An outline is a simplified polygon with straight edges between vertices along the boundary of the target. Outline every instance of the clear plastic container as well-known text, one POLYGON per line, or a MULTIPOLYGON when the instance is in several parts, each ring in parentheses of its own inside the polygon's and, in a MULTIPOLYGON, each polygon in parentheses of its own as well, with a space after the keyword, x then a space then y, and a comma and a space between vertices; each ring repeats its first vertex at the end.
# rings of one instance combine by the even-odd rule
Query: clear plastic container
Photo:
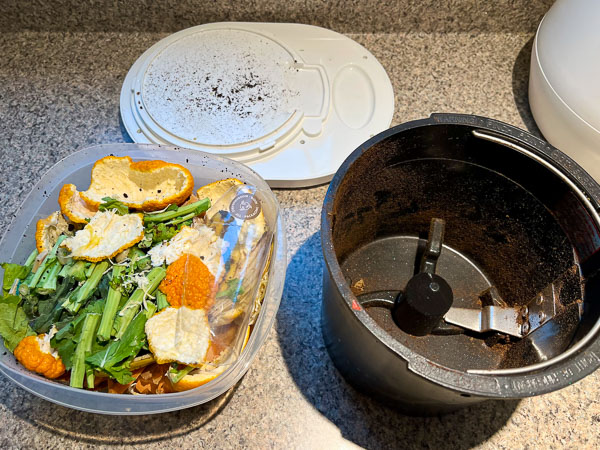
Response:
POLYGON ((194 150, 154 145, 126 144, 106 144, 86 148, 71 155, 57 163, 40 180, 18 210, 14 219, 0 242, 0 261, 23 263, 35 244, 35 229, 37 221, 58 209, 58 194, 64 183, 72 183, 84 190, 89 185, 91 169, 95 161, 108 155, 129 156, 135 161, 157 159, 180 164, 189 169, 194 177, 196 188, 221 179, 233 177, 257 188, 263 196, 262 209, 267 221, 276 224, 273 240, 273 249, 268 270, 268 281, 262 306, 247 344, 239 357, 225 372, 214 380, 193 390, 177 393, 150 395, 109 394, 73 388, 46 379, 24 369, 0 343, 0 371, 7 377, 28 391, 54 403, 88 412, 130 415, 161 413, 191 407, 210 401, 228 390, 244 375, 266 339, 274 321, 282 295, 287 263, 285 229, 276 198, 265 181, 251 169, 234 161, 194 150))

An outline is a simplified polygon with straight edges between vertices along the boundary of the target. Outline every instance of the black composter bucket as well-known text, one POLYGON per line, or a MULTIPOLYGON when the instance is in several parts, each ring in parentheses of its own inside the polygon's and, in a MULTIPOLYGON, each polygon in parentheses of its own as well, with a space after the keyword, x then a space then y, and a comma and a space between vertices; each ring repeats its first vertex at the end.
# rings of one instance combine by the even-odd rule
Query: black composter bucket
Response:
POLYGON ((325 262, 322 327, 327 348, 337 368, 353 385, 409 413, 431 414, 444 412, 487 399, 514 399, 546 393, 565 387, 593 372, 600 364, 600 219, 599 214, 600 186, 580 167, 561 152, 528 133, 498 121, 469 115, 435 114, 428 119, 411 122, 382 132, 355 150, 338 170, 329 188, 323 207, 321 236, 325 262))

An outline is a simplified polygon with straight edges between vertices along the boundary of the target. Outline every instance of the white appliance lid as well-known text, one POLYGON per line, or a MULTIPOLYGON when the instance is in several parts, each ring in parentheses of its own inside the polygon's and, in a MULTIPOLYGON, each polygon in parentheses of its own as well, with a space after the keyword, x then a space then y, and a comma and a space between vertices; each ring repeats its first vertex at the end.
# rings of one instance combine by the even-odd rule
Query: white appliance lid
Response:
POLYGON ((135 142, 175 145, 219 154, 248 164, 275 187, 304 187, 329 181, 346 157, 359 145, 373 135, 389 127, 394 111, 394 94, 389 78, 374 56, 353 40, 332 31, 308 25, 253 23, 214 23, 191 28, 171 35, 151 47, 134 63, 125 80, 121 93, 121 113, 126 129, 135 142))

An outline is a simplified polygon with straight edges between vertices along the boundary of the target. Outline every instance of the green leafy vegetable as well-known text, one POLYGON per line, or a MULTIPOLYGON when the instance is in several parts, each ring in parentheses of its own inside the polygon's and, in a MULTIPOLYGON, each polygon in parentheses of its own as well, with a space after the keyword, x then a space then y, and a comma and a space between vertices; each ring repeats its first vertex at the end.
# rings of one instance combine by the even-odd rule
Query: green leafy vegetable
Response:
POLYGON ((56 324, 59 330, 51 340, 52 348, 57 350, 67 370, 71 369, 75 349, 80 339, 85 317, 89 314, 97 314, 99 318, 104 309, 105 303, 104 299, 91 302, 74 317, 66 318, 64 324, 56 324))
POLYGON ((171 239, 180 229, 181 227, 174 225, 168 225, 164 223, 159 223, 154 226, 150 227, 153 232, 153 243, 159 243, 163 241, 171 239))
POLYGON ((153 222, 147 223, 144 232, 144 237, 140 243, 138 244, 140 248, 149 248, 158 243, 169 240, 179 232, 183 226, 191 225, 193 216, 194 218, 197 214, 194 210, 193 212, 166 222, 153 222))
POLYGON ((72 277, 65 277, 58 285, 55 293, 45 300, 38 301, 38 316, 31 324, 32 328, 38 333, 44 333, 48 332, 54 322, 59 322, 62 311, 62 302, 73 286, 75 281, 72 277))
POLYGON ((5 347, 12 352, 21 340, 28 336, 36 334, 29 325, 27 317, 23 309, 20 305, 21 300, 19 296, 8 295, 0 298, 0 334, 3 338, 5 347))
POLYGON ((7 263, 2 263, 1 266, 4 270, 3 281, 2 285, 3 295, 6 295, 11 288, 16 278, 17 279, 24 280, 29 273, 29 268, 26 266, 22 266, 17 264, 7 263))
POLYGON ((116 283, 121 277, 121 275, 124 270, 124 266, 115 265, 112 269, 112 281, 108 293, 106 303, 97 335, 99 340, 104 341, 109 341, 113 327, 114 320, 116 312, 117 312, 121 297, 120 286, 116 283))
POLYGON ((147 257, 139 259, 134 263, 134 267, 136 271, 141 271, 149 269, 152 267, 151 260, 151 259, 148 255, 147 257))
POLYGON ((72 367, 70 379, 70 386, 79 388, 83 388, 83 382, 86 372, 86 367, 85 360, 88 354, 91 352, 96 330, 101 318, 100 314, 94 313, 89 313, 85 315, 79 341, 75 349, 72 360, 72 367))
POLYGON ((144 329, 147 318, 145 312, 140 312, 131 322, 122 336, 120 340, 112 341, 105 349, 86 358, 86 362, 99 369, 115 377, 119 383, 126 384, 132 381, 128 363, 132 361, 143 346, 145 342, 146 337, 144 329))
POLYGON ((139 246, 141 242, 136 246, 131 248, 128 257, 130 260, 128 267, 127 273, 130 275, 136 271, 141 270, 148 268, 148 263, 150 263, 150 259, 146 254, 139 246))
POLYGON ((30 318, 37 316, 38 312, 38 305, 40 297, 34 294, 35 293, 31 293, 27 295, 20 295, 23 301, 22 301, 21 305, 26 315, 30 318))
POLYGON ((166 294, 159 290, 158 289, 155 293, 157 305, 158 310, 160 311, 170 306, 170 304, 168 303, 166 294))
POLYGON ((190 366, 184 366, 183 368, 179 369, 177 364, 173 364, 175 365, 171 365, 167 373, 168 377, 172 383, 177 383, 193 370, 196 367, 190 366))
POLYGON ((139 242, 138 242, 137 246, 141 249, 149 249, 152 245, 153 240, 153 236, 152 232, 148 231, 146 231, 145 230, 143 239, 139 242))
POLYGON ((196 202, 180 207, 176 210, 169 211, 169 210, 159 213, 150 213, 144 215, 144 223, 163 222, 173 219, 177 217, 185 216, 191 213, 198 215, 206 211, 210 206, 210 200, 206 198, 196 202))
POLYGON ((140 288, 137 288, 123 307, 115 322, 116 334, 116 338, 122 338, 127 328, 137 313, 146 295, 151 294, 155 291, 166 274, 166 270, 161 267, 155 267, 147 274, 148 284, 145 290, 140 288))
POLYGON ((116 210, 117 215, 125 215, 129 213, 129 209, 126 205, 121 202, 110 197, 105 197, 101 199, 104 201, 98 207, 98 211, 109 211, 116 210))
POLYGON ((93 295, 99 298, 106 298, 108 294, 110 287, 111 276, 107 273, 111 272, 110 267, 104 274, 101 278, 101 280, 96 289, 93 293, 93 295))
POLYGON ((135 247, 131 247, 127 255, 131 262, 135 262, 137 260, 146 256, 146 253, 137 246, 133 246, 135 247))
POLYGON ((226 287, 217 293, 217 298, 228 298, 235 302, 238 296, 242 295, 244 293, 244 289, 241 285, 241 280, 237 278, 226 280, 226 287))

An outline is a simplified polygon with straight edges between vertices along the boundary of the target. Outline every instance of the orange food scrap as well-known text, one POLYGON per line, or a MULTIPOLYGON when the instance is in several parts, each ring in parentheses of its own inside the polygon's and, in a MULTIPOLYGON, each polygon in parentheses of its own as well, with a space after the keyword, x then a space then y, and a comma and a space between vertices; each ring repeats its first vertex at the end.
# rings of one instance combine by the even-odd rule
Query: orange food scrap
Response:
POLYGON ((131 208, 147 211, 156 211, 174 203, 180 205, 191 195, 194 187, 194 181, 191 172, 183 166, 158 160, 134 162, 130 156, 121 157, 108 156, 96 161, 92 169, 90 186, 88 190, 79 193, 80 197, 88 205, 96 208, 101 204, 104 197, 110 197, 123 203, 131 208))
POLYGON ((228 348, 232 345, 237 333, 237 326, 227 326, 223 329, 213 330, 210 343, 206 357, 206 361, 210 362, 214 361, 228 348))
POLYGON ((76 223, 86 224, 89 220, 97 212, 97 208, 89 205, 82 199, 74 184, 65 184, 60 190, 58 202, 62 212, 71 222, 76 223))
POLYGON ((140 376, 137 379, 135 386, 135 391, 141 394, 160 394, 173 392, 171 384, 166 375, 170 365, 168 364, 152 364, 144 369, 140 376))
POLYGON ((186 306, 191 309, 203 309, 207 310, 214 302, 215 289, 216 289, 214 277, 201 259, 194 255, 188 254, 184 254, 167 267, 166 275, 158 288, 167 296, 167 300, 171 306, 176 307, 186 306))
POLYGON ((210 370, 199 370, 191 374, 187 375, 177 383, 172 383, 171 387, 173 391, 178 392, 189 390, 193 389, 208 383, 208 382, 212 381, 222 374, 225 370, 225 366, 221 366, 210 370))
POLYGON ((126 384, 120 384, 114 380, 110 378, 108 380, 108 393, 112 393, 121 394, 125 393, 133 383, 137 380, 139 376, 144 370, 144 368, 141 368, 134 371, 132 371, 132 375, 133 379, 130 383, 126 384))
POLYGON ((45 218, 37 221, 36 228, 36 232, 35 236, 37 249, 39 253, 46 251, 50 251, 57 241, 59 236, 68 230, 68 224, 62 216, 60 212, 56 211, 45 218))
POLYGON ((29 336, 20 341, 14 351, 14 355, 19 362, 26 368, 31 371, 38 373, 50 379, 54 379, 60 377, 65 371, 65 367, 59 356, 55 357, 49 352, 43 351, 40 346, 40 339, 44 340, 44 334, 37 336, 29 336))

